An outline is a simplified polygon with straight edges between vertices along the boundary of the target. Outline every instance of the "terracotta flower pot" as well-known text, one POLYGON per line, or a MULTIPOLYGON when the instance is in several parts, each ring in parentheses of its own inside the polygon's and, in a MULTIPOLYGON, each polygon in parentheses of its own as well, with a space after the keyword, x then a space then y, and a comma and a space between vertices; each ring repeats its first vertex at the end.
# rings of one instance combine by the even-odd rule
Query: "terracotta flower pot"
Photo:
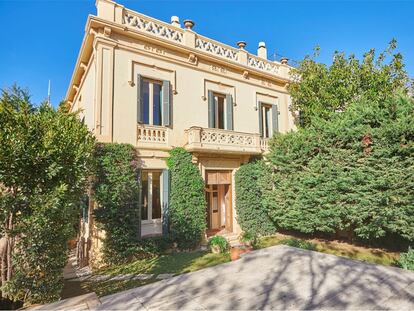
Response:
POLYGON ((240 249, 238 248, 231 248, 230 251, 230 256, 232 261, 238 260, 240 257, 240 249))

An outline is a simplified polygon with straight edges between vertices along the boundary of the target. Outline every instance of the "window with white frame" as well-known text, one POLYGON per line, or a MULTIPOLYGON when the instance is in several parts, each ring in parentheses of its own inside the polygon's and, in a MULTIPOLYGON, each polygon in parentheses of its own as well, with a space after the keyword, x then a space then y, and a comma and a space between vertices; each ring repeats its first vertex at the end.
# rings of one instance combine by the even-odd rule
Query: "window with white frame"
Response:
POLYGON ((263 138, 270 138, 272 134, 273 130, 272 125, 272 105, 267 104, 263 104, 261 105, 262 113, 262 125, 261 123, 262 128, 263 138))
POLYGON ((161 209, 162 193, 161 171, 142 171, 142 207, 141 216, 142 221, 148 221, 148 222, 161 219, 161 215, 162 213, 161 209))

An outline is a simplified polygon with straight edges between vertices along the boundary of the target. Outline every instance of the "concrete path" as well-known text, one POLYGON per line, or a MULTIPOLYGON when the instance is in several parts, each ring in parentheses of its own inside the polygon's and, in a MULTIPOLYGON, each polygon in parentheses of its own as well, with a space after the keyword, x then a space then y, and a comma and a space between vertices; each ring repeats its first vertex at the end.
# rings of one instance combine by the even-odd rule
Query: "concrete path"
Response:
POLYGON ((237 310, 260 309, 352 309, 377 310, 381 309, 414 310, 414 273, 396 268, 379 266, 346 259, 335 256, 283 246, 275 246, 248 254, 238 261, 224 264, 158 282, 101 298, 97 310, 194 310, 217 309, 237 310))

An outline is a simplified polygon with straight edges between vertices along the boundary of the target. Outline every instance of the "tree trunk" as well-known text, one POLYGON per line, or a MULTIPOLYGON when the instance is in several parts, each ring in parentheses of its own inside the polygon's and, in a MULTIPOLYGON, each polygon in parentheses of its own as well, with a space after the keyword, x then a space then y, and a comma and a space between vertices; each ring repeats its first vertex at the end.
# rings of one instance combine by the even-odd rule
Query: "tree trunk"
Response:
MULTIPOLYGON (((10 281, 12 277, 12 259, 14 243, 14 237, 12 236, 8 233, 7 236, 8 240, 7 257, 7 281, 10 281)), ((13 214, 10 214, 8 226, 9 232, 13 230, 13 214)))
MULTIPOLYGON (((0 287, 4 285, 6 281, 7 267, 7 251, 8 243, 6 237, 2 237, 0 240, 0 261, 1 259, 0 266, 0 272, 1 280, 0 287)), ((0 291, 0 298, 5 298, 5 297, 2 291, 0 291)))
MULTIPOLYGON (((12 270, 12 261, 14 242, 14 237, 10 233, 13 228, 13 214, 11 213, 8 218, 5 224, 6 233, 5 236, 0 239, 0 246, 1 268, 0 272, 1 276, 1 286, 3 286, 6 282, 11 280, 13 271, 12 270)), ((8 294, 0 291, 0 298, 8 298, 8 294)))

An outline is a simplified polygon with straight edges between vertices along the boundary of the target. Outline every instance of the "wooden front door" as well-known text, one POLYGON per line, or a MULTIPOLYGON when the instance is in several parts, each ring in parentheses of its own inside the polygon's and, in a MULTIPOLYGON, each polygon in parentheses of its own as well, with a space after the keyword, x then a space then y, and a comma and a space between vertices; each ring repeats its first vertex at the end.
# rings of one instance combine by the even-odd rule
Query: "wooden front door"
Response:
POLYGON ((232 232, 232 204, 231 195, 232 191, 231 184, 231 171, 206 171, 206 189, 207 211, 207 218, 208 230, 214 233, 223 230, 230 232, 232 232))

